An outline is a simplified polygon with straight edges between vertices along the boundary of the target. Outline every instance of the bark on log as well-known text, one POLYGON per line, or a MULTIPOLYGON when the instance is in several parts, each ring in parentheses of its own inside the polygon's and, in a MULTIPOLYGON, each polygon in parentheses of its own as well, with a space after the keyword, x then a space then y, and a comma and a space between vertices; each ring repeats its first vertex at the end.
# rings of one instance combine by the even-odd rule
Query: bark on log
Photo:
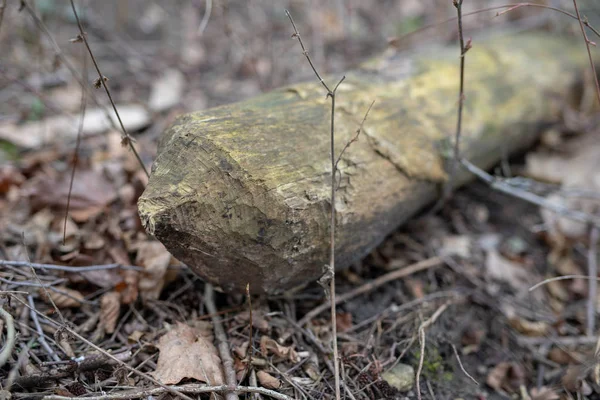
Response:
MULTIPOLYGON (((172 253, 202 277, 228 291, 243 292, 248 282, 253 292, 275 293, 320 276, 328 261, 330 192, 329 129, 330 103, 318 81, 282 88, 247 101, 184 115, 164 133, 147 188, 139 201, 139 212, 146 230, 164 243, 172 253)), ((407 54, 386 54, 349 73, 336 94, 336 147, 338 154, 356 131, 371 101, 376 101, 358 141, 352 144, 340 162, 341 180, 337 194, 337 225, 336 266, 343 269, 369 252, 404 221, 436 198, 445 179, 455 130, 458 83, 458 48, 430 48, 407 54)), ((499 161, 502 155, 529 146, 539 134, 541 125, 557 119, 559 99, 566 96, 586 66, 586 53, 580 41, 571 42, 546 35, 524 35, 476 42, 467 55, 466 92, 461 150, 472 162, 486 169, 499 161)), ((471 176, 461 168, 457 184, 465 183, 471 176)), ((297 62, 304 62, 299 52, 297 62)))

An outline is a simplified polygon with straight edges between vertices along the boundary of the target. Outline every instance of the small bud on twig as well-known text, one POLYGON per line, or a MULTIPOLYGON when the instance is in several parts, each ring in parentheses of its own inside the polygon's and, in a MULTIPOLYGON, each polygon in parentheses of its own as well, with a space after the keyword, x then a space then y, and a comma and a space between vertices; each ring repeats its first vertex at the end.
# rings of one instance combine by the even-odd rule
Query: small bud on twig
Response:
POLYGON ((98 77, 94 82, 94 84, 93 84, 96 89, 100 89, 102 86, 102 81, 103 79, 105 83, 106 82, 109 80, 106 76, 102 76, 102 78, 98 77))
POLYGON ((472 48, 472 38, 468 38, 464 48, 463 55, 470 49, 472 48))
POLYGON ((76 37, 70 39, 68 40, 72 43, 76 43, 83 42, 83 36, 81 34, 77 34, 76 37))

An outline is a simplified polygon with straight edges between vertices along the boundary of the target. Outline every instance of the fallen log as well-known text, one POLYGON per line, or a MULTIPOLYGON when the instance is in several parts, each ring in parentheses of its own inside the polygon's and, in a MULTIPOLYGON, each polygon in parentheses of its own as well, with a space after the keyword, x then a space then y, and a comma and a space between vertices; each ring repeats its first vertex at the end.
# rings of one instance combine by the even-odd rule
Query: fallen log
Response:
MULTIPOLYGON (((178 258, 204 278, 225 290, 242 293, 249 282, 252 292, 275 293, 320 276, 328 260, 330 192, 329 130, 330 106, 318 81, 286 87, 239 103, 183 115, 163 134, 148 186, 139 201, 139 213, 146 230, 160 240, 178 258)), ((371 101, 375 102, 358 141, 352 144, 340 161, 340 182, 337 194, 336 267, 344 268, 367 254, 401 223, 438 197, 446 179, 455 129, 459 70, 458 48, 422 48, 411 53, 386 54, 347 74, 336 95, 336 148, 338 153, 355 133, 371 101)), ((568 41, 545 34, 504 37, 476 43, 467 55, 466 92, 461 145, 462 154, 484 169, 498 162, 501 156, 529 146, 540 133, 540 127, 557 119, 560 99, 572 93, 573 85, 586 67, 586 55, 580 41, 568 41)), ((455 181, 457 187, 472 178, 461 168, 455 181)))

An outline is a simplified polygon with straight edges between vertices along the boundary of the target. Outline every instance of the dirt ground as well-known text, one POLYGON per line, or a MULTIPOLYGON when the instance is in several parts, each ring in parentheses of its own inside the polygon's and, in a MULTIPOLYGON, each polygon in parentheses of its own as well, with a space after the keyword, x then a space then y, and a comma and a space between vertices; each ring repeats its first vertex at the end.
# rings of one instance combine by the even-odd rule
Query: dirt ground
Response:
MULTIPOLYGON (((19 1, 0 6, 0 88, 0 398, 56 400, 79 396, 113 399, 190 397, 222 399, 225 361, 218 349, 224 338, 239 386, 265 389, 239 394, 245 398, 333 399, 330 310, 315 311, 327 298, 316 281, 273 298, 211 292, 208 286, 143 231, 135 205, 148 179, 136 157, 123 145, 118 123, 107 123, 103 110, 110 105, 97 73, 82 41, 69 1, 19 1)), ((337 274, 337 294, 349 293, 393 272, 418 266, 419 270, 352 297, 337 307, 338 337, 345 399, 512 399, 535 400, 600 398, 600 363, 598 347, 595 281, 598 256, 598 229, 569 221, 475 181, 455 193, 439 213, 432 214, 426 204, 422 213, 392 234, 364 260, 337 274)), ((340 73, 389 48, 408 49, 434 42, 457 46, 456 25, 436 23, 456 15, 451 1, 296 1, 112 1, 76 3, 90 46, 145 168, 151 167, 160 133, 180 114, 249 98, 277 87, 315 78, 293 39, 284 9, 290 9, 316 64, 327 74, 340 73)), ((548 127, 534 149, 505 160, 492 172, 531 192, 592 216, 600 214, 600 144, 593 84, 584 84, 582 99, 577 109, 565 98, 561 120, 548 127)), ((522 7, 496 18, 496 9, 464 19, 468 36, 531 29, 562 35, 580 35, 578 23, 561 19, 549 10, 522 7)), ((580 3, 592 24, 600 13, 592 1, 580 3)), ((466 5, 464 13, 504 3, 483 1, 466 5)), ((571 10, 572 1, 555 1, 550 5, 571 10)))

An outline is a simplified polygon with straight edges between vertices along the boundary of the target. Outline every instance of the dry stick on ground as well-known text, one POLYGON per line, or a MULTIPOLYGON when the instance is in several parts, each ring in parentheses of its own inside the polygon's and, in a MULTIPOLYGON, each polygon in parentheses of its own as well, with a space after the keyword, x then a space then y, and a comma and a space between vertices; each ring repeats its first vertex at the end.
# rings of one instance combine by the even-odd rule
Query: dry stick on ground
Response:
MULTIPOLYGON (((214 386, 187 384, 189 385, 172 386, 161 388, 139 389, 120 393, 110 394, 106 394, 99 396, 95 396, 85 397, 86 400, 124 400, 161 395, 168 391, 167 389, 172 389, 179 393, 201 394, 204 393, 221 393, 226 392, 231 389, 226 385, 214 386)), ((257 393, 279 400, 294 400, 290 397, 262 387, 237 386, 236 391, 244 393, 257 393)), ((72 397, 53 395, 43 396, 41 400, 72 400, 72 397)))
POLYGON ((460 67, 459 90, 458 102, 457 121, 453 154, 453 158, 448 178, 444 185, 443 193, 440 199, 432 210, 437 211, 442 207, 449 197, 452 190, 452 184, 458 167, 460 156, 460 141, 462 125, 463 107, 465 98, 464 89, 465 57, 466 53, 471 47, 471 39, 465 44, 463 32, 462 15, 462 4, 463 0, 453 0, 453 3, 457 10, 457 18, 460 49, 460 67))
POLYGON ((454 344, 450 344, 452 348, 460 368, 464 374, 476 384, 479 386, 479 382, 468 373, 465 369, 463 365, 455 345, 454 344))
POLYGON ((225 395, 227 400, 239 400, 239 398, 235 391, 237 387, 237 382, 233 360, 230 353, 228 340, 220 317, 217 313, 217 309, 214 300, 214 290, 212 284, 206 283, 204 296, 204 300, 207 310, 211 316, 219 353, 222 362, 226 383, 228 388, 225 395))
POLYGON ((451 302, 448 302, 439 307, 430 318, 423 322, 419 327, 418 331, 420 346, 420 357, 415 379, 416 383, 416 390, 418 399, 421 400, 420 380, 420 376, 422 371, 424 359, 425 347, 425 330, 435 322, 443 312, 447 309, 451 302))
POLYGON ((37 332, 39 336, 38 341, 40 344, 46 351, 50 356, 52 358, 56 361, 61 361, 61 359, 45 340, 45 335, 42 328, 38 318, 38 313, 34 303, 33 297, 30 295, 27 297, 29 306, 34 312, 30 314, 31 318, 34 323, 37 332))
POLYGON ((510 184, 510 179, 504 179, 498 178, 489 174, 473 164, 469 161, 463 158, 461 162, 466 169, 488 184, 492 188, 511 196, 516 197, 531 203, 550 210, 558 214, 576 221, 592 225, 600 228, 600 218, 590 214, 576 210, 572 210, 560 204, 548 201, 546 198, 520 188, 510 184))
MULTIPOLYGON (((22 389, 26 389, 44 386, 51 381, 57 381, 63 378, 73 377, 73 370, 68 367, 60 370, 51 370, 38 373, 33 373, 16 377, 8 378, 5 382, 8 387, 9 383, 22 389)), ((77 372, 83 372, 95 370, 108 366, 113 365, 113 363, 105 357, 97 354, 83 356, 84 360, 77 363, 77 372)), ((113 355, 122 361, 127 361, 131 359, 132 355, 131 351, 127 351, 113 355)), ((27 347, 33 346, 33 338, 31 344, 27 347)), ((28 351, 21 351, 26 355, 28 351)))
POLYGON ((72 266, 67 266, 52 264, 32 263, 24 261, 20 261, 0 260, 0 266, 29 267, 36 269, 49 270, 57 270, 67 272, 72 272, 76 273, 112 269, 121 269, 128 270, 143 271, 143 267, 133 266, 124 266, 118 263, 99 265, 84 266, 80 267, 72 266))
POLYGON ((43 314, 36 309, 31 307, 26 303, 14 295, 13 298, 38 315, 43 317, 57 326, 67 331, 74 337, 115 362, 120 366, 153 383, 159 386, 164 390, 174 395, 186 400, 192 400, 190 397, 168 386, 163 384, 149 375, 138 370, 130 366, 113 355, 85 338, 67 325, 62 325, 58 322, 43 314))
MULTIPOLYGON (((335 300, 335 306, 348 300, 376 289, 387 283, 439 265, 443 263, 443 258, 435 256, 437 257, 429 258, 400 269, 395 270, 379 277, 337 297, 335 300)), ((302 326, 323 312, 328 308, 328 304, 322 304, 307 313, 298 323, 298 325, 302 326)))
MULTIPOLYGON (((253 368, 250 373, 249 380, 250 385, 256 387, 258 386, 258 384, 255 370, 253 368)), ((256 393, 253 393, 252 395, 252 399, 256 400, 260 400, 261 398, 260 394, 256 393)))
POLYGON ((250 284, 248 283, 246 287, 246 296, 248 304, 249 318, 249 336, 248 347, 246 351, 245 357, 247 362, 246 367, 242 376, 241 381, 248 375, 251 366, 253 353, 253 322, 252 305, 250 291, 250 284))
POLYGON ((121 141, 122 145, 128 146, 138 161, 146 175, 149 177, 149 173, 142 160, 133 143, 133 140, 125 128, 119 113, 114 102, 111 94, 106 82, 108 80, 101 72, 97 62, 94 56, 88 41, 74 4, 73 0, 70 0, 71 7, 76 20, 80 32, 75 41, 82 41, 84 42, 99 77, 96 82, 96 86, 102 86, 105 91, 120 125, 122 132, 121 141))
POLYGON ((333 346, 334 368, 335 396, 336 400, 341 400, 340 382, 339 359, 337 344, 336 298, 335 289, 335 239, 336 207, 335 203, 336 185, 336 168, 337 164, 335 154, 335 108, 336 90, 346 77, 344 75, 332 91, 326 83, 325 83, 316 69, 303 43, 300 35, 290 13, 286 9, 286 13, 293 27, 294 31, 293 37, 297 38, 303 53, 319 81, 327 91, 327 95, 331 100, 330 141, 331 179, 330 211, 331 215, 330 224, 330 261, 324 276, 319 281, 325 285, 329 280, 329 293, 331 313, 332 335, 333 346))
POLYGON ((3 346, 0 352, 0 368, 6 364, 12 353, 15 345, 15 333, 14 320, 11 314, 7 311, 0 305, 0 317, 5 321, 6 331, 6 338, 3 346))
MULTIPOLYGON (((48 301, 50 302, 58 316, 59 316, 61 321, 64 326, 68 324, 59 308, 56 305, 54 299, 50 295, 48 291, 48 287, 42 285, 41 288, 48 301)), ((41 285, 42 283, 34 268, 31 265, 31 261, 26 244, 25 239, 25 235, 26 234, 22 233, 22 243, 26 258, 29 263, 29 267, 34 277, 38 281, 41 285)), ((29 303, 31 307, 35 308, 33 301, 33 299, 31 295, 28 296, 29 303)), ((41 333, 40 330, 37 331, 41 333)))
POLYGON ((27 344, 20 343, 21 351, 17 359, 17 361, 12 367, 6 379, 2 383, 5 390, 10 391, 13 385, 17 379, 19 372, 29 358, 29 351, 32 347, 35 342, 35 339, 31 338, 27 344))
POLYGON ((575 336, 553 337, 531 337, 520 335, 516 337, 518 345, 525 346, 537 346, 547 344, 552 345, 573 346, 590 345, 594 345, 598 343, 600 336, 575 336))

